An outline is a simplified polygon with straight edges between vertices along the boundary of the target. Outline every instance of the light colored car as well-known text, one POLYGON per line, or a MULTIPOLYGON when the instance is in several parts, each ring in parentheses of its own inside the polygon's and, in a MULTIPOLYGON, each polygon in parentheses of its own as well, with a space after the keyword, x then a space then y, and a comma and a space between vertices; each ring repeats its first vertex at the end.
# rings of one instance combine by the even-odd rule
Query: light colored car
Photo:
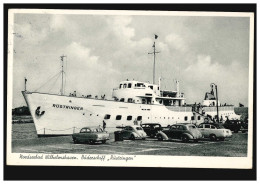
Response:
POLYGON ((127 126, 123 128, 124 129, 120 131, 122 132, 120 132, 122 137, 124 138, 122 139, 128 139, 132 140, 139 139, 144 139, 148 136, 147 135, 144 131, 143 128, 137 125, 132 125, 134 126, 127 126))
POLYGON ((73 142, 75 143, 86 142, 92 144, 96 142, 100 142, 105 143, 108 139, 109 141, 109 133, 106 132, 102 129, 98 127, 96 128, 85 127, 81 129, 79 133, 74 133, 72 136, 73 142))
POLYGON ((231 130, 227 129, 226 129, 221 125, 213 123, 203 123, 199 125, 198 128, 201 132, 204 138, 208 138, 213 141, 217 140, 218 139, 224 141, 226 137, 227 138, 228 138, 232 137, 232 133, 231 130))

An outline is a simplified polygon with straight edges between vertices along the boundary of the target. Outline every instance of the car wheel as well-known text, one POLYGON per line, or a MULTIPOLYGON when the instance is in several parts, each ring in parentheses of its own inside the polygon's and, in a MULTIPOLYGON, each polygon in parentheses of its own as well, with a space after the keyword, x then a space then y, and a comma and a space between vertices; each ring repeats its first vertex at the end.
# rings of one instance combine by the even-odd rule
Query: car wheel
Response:
POLYGON ((150 137, 153 138, 155 137, 155 134, 151 134, 150 137))
POLYGON ((159 141, 163 141, 163 139, 162 135, 157 135, 158 142, 159 141))
POLYGON ((182 142, 188 142, 189 140, 189 138, 185 135, 184 134, 181 138, 182 142))
POLYGON ((211 134, 209 138, 210 138, 211 141, 215 141, 216 139, 216 135, 215 134, 211 134))
POLYGON ((94 141, 92 140, 87 141, 90 143, 88 144, 94 144, 94 141))
POLYGON ((145 140, 147 138, 142 138, 142 140, 145 140))
POLYGON ((73 140, 74 144, 80 143, 79 142, 75 137, 73 140))
POLYGON ((102 140, 102 143, 105 144, 106 142, 106 140, 102 140))
POLYGON ((198 139, 195 139, 194 142, 197 143, 198 143, 198 139))
POLYGON ((237 130, 234 130, 234 133, 238 133, 239 130, 235 129, 237 130))
POLYGON ((130 140, 135 140, 135 136, 133 134, 130 136, 130 140))

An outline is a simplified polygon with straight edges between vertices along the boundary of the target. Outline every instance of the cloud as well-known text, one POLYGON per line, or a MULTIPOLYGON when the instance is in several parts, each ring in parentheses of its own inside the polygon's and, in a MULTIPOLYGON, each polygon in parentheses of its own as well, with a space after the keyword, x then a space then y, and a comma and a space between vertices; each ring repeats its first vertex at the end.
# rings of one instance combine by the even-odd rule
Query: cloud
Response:
MULTIPOLYGON (((222 65, 217 62, 212 62, 212 58, 207 55, 197 55, 197 61, 184 70, 183 77, 184 75, 183 81, 185 81, 186 86, 185 88, 187 96, 195 101, 200 101, 204 98, 204 94, 201 93, 206 92, 210 90, 210 84, 215 83, 218 87, 219 98, 222 103, 239 102, 247 102, 248 86, 248 73, 242 66, 237 63, 239 62, 234 61, 229 65, 222 65)), ((191 104, 194 101, 189 100, 191 104)))
MULTIPOLYGON (((215 82, 219 87, 221 100, 233 103, 241 102, 247 104, 248 67, 248 55, 246 42, 248 37, 247 29, 234 29, 247 26, 248 21, 243 19, 234 21, 230 18, 230 24, 221 27, 221 20, 210 17, 198 17, 194 19, 189 17, 131 16, 79 15, 35 14, 16 14, 14 30, 24 37, 14 37, 14 48, 16 52, 14 56, 14 108, 25 102, 20 92, 24 86, 24 77, 28 77, 28 89, 33 91, 43 84, 52 76, 61 70, 60 56, 64 54, 68 60, 66 66, 66 93, 76 90, 83 94, 106 94, 107 97, 111 96, 112 88, 117 87, 119 82, 128 78, 143 81, 152 81, 153 55, 147 53, 153 51, 154 33, 160 35, 156 41, 156 48, 160 53, 156 55, 156 82, 160 76, 169 81, 165 83, 166 88, 174 89, 173 79, 180 79, 180 89, 186 94, 187 102, 201 101, 211 82, 215 82), (235 30, 236 40, 230 32, 235 30)), ((60 79, 56 84, 52 83, 41 90, 48 92, 50 86, 54 86, 53 92, 58 92, 60 87, 60 79)))

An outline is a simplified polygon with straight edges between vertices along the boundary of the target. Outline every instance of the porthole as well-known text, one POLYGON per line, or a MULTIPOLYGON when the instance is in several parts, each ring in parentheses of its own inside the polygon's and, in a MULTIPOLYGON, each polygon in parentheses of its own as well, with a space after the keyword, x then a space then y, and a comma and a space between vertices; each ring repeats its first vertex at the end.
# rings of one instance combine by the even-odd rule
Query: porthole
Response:
POLYGON ((121 115, 117 115, 116 118, 116 120, 121 120, 122 116, 121 115))
POLYGON ((132 116, 127 116, 127 120, 129 121, 132 120, 132 116))

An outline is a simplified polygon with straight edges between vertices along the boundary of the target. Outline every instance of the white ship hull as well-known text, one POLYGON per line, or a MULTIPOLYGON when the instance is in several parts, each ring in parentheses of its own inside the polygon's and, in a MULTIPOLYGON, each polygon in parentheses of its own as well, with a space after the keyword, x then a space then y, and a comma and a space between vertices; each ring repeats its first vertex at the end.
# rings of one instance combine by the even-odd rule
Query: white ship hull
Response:
MULTIPOLYGON (((112 132, 118 126, 134 125, 134 121, 138 116, 142 116, 142 120, 137 123, 160 123, 163 127, 177 123, 200 123, 204 121, 203 117, 199 115, 194 115, 190 107, 174 107, 161 105, 141 104, 122 102, 107 100, 103 100, 88 98, 65 96, 23 91, 23 94, 31 113, 38 136, 44 136, 67 135, 78 132, 81 128, 86 126, 93 127, 102 126, 105 115, 110 115, 110 119, 106 119, 106 130, 112 132), (116 116, 122 115, 121 120, 116 120, 116 116), (131 120, 127 120, 127 116, 132 116, 131 120), (192 116, 194 116, 194 120, 192 120, 192 116)), ((227 106, 225 107, 219 107, 219 116, 223 116, 223 117, 235 115, 233 106, 227 106)), ((205 113, 213 116, 217 115, 216 107, 205 107, 205 113)))

